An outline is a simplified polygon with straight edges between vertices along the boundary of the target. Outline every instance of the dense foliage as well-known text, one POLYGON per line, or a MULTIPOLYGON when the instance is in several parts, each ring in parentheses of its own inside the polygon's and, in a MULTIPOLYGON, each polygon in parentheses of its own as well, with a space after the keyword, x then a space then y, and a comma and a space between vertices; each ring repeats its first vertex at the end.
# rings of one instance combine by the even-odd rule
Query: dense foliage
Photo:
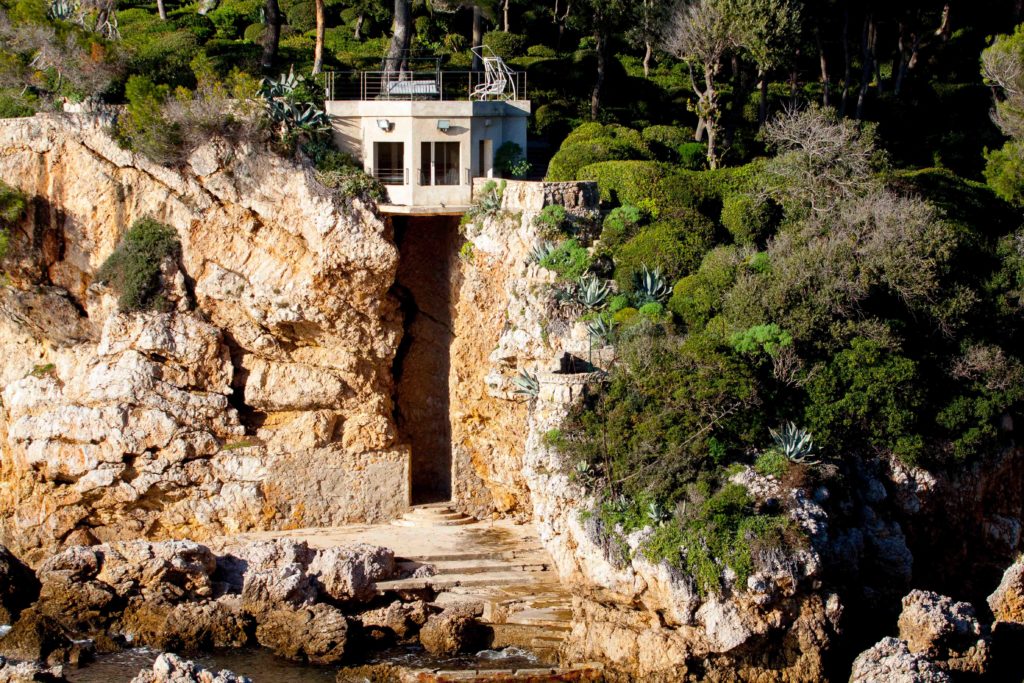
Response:
POLYGON ((119 307, 121 311, 162 310, 168 305, 162 294, 161 268, 167 260, 176 260, 180 253, 180 241, 174 229, 151 218, 143 218, 135 222, 125 234, 117 247, 100 268, 96 276, 97 282, 110 284, 119 295, 119 307))

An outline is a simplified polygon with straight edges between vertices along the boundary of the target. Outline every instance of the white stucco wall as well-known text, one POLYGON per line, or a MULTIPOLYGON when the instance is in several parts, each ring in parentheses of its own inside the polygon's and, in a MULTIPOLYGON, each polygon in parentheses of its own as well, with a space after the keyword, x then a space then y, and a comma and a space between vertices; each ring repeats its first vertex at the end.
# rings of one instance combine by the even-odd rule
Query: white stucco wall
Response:
POLYGON ((390 202, 395 205, 462 207, 472 204, 472 178, 481 174, 478 150, 480 140, 491 140, 491 155, 506 141, 516 142, 526 152, 526 132, 531 103, 527 101, 426 101, 367 100, 361 101, 327 101, 326 109, 332 120, 335 141, 339 148, 361 159, 367 173, 374 173, 374 142, 404 142, 404 162, 408 182, 401 185, 387 185, 390 202), (459 185, 421 185, 419 176, 422 142, 460 142, 459 185), (437 123, 447 119, 450 127, 445 131, 439 130, 437 123), (387 120, 390 125, 386 131, 378 125, 378 120, 387 120))

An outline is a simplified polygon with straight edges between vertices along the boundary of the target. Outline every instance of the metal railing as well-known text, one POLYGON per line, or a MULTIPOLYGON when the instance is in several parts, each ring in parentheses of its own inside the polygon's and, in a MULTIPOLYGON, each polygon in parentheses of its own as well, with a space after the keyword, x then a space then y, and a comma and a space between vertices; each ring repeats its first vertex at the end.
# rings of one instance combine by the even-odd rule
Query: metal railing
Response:
POLYGON ((397 169, 393 168, 378 168, 373 170, 373 176, 384 185, 404 185, 408 184, 408 169, 401 168, 397 169))
POLYGON ((497 83, 483 71, 408 70, 404 71, 368 71, 324 72, 325 100, 433 100, 448 101, 471 100, 526 100, 527 76, 525 71, 508 72, 505 83, 497 83))

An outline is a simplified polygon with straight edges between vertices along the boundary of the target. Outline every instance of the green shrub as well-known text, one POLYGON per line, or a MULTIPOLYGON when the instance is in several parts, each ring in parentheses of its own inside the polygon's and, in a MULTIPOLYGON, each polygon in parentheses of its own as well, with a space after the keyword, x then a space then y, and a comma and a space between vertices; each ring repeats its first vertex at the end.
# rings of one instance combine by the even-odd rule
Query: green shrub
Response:
POLYGON ((543 104, 538 107, 532 118, 533 125, 538 133, 545 136, 552 141, 556 141, 564 137, 568 132, 571 126, 565 108, 558 104, 543 104))
POLYGON ((1016 141, 1007 142, 1001 149, 986 152, 985 179, 999 197, 1016 205, 1024 205, 1024 143, 1016 141))
POLYGON ((0 260, 6 256, 9 246, 9 230, 23 215, 27 207, 27 197, 20 191, 0 180, 0 260))
POLYGON ((503 175, 507 174, 515 178, 521 178, 526 176, 531 170, 531 166, 524 155, 522 147, 516 143, 511 141, 505 141, 498 149, 495 153, 494 162, 494 168, 503 175))
POLYGON ((551 47, 544 45, 532 45, 527 48, 527 55, 534 57, 549 58, 553 58, 557 56, 557 52, 551 47))
POLYGON ((792 345, 793 341, 792 336, 773 322, 772 324, 757 325, 735 333, 730 338, 730 344, 737 353, 751 355, 765 354, 771 357, 776 357, 782 349, 792 345))
POLYGON ((647 302, 638 309, 638 313, 642 316, 652 321, 660 321, 663 319, 665 310, 663 304, 656 302, 647 302))
POLYGON ((614 314, 630 306, 630 299, 628 295, 622 294, 617 294, 610 298, 608 306, 608 311, 610 314, 614 314))
POLYGON ((585 166, 577 172, 578 179, 597 181, 602 202, 616 204, 640 206, 651 198, 654 190, 670 170, 662 163, 650 161, 604 161, 585 166))
POLYGON ((707 169, 707 146, 700 142, 691 141, 679 145, 676 150, 680 166, 685 169, 697 171, 707 169))
POLYGON ((576 280, 586 272, 590 264, 590 253, 574 239, 569 239, 562 243, 540 261, 541 266, 556 273, 562 280, 576 280))
POLYGON ((5 118, 16 118, 33 116, 37 112, 36 104, 30 96, 21 94, 17 91, 11 90, 0 90, 0 119, 5 118))
POLYGON ((679 162, 679 147, 693 142, 694 131, 688 128, 663 125, 645 127, 642 132, 643 139, 648 143, 654 156, 660 161, 675 163, 679 162))
POLYGON ((568 215, 564 207, 559 204, 552 204, 544 207, 540 213, 534 219, 534 223, 538 228, 541 238, 548 240, 553 240, 557 239, 564 234, 568 221, 568 215))
POLYGON ((632 291, 634 274, 638 272, 645 266, 652 269, 658 269, 670 283, 696 269, 711 245, 715 226, 694 211, 688 218, 669 221, 658 221, 640 232, 619 248, 615 254, 616 267, 615 278, 621 290, 632 291))
POLYGON ((669 310, 681 319, 684 324, 691 329, 702 329, 721 309, 723 298, 735 282, 740 257, 735 247, 717 247, 706 255, 697 271, 679 280, 674 288, 673 295, 668 304, 669 310))
POLYGON ((784 453, 777 449, 773 448, 760 454, 757 458, 755 462, 754 468, 756 472, 764 476, 770 476, 778 478, 782 478, 788 470, 790 462, 784 453))
POLYGON ((124 236, 118 246, 96 273, 96 282, 108 283, 119 293, 119 307, 122 312, 164 308, 165 303, 160 295, 160 267, 165 258, 177 258, 180 254, 180 242, 175 229, 149 218, 137 220, 124 236))
POLYGON ((125 90, 128 101, 125 114, 118 118, 115 132, 119 141, 129 149, 138 152, 159 163, 168 164, 178 161, 181 155, 182 139, 180 127, 164 118, 163 105, 169 94, 168 86, 155 84, 149 77, 134 74, 127 81, 125 90))
POLYGON ((771 200, 742 194, 734 194, 724 199, 720 222, 730 233, 737 244, 746 245, 751 245, 764 239, 770 234, 781 216, 778 207, 771 200))
POLYGON ((287 23, 289 25, 297 31, 301 33, 313 30, 316 24, 315 13, 315 3, 311 0, 287 0, 281 3, 281 8, 284 12, 287 23))
POLYGON ((635 307, 626 306, 613 313, 612 320, 615 325, 623 327, 628 327, 637 322, 639 316, 639 312, 635 307))
POLYGON ((605 246, 613 248, 630 239, 640 228, 644 219, 643 211, 636 207, 629 204, 616 208, 607 214, 604 220, 600 239, 605 246))
POLYGON ((262 40, 266 32, 266 25, 259 23, 254 23, 245 28, 243 35, 244 40, 254 43, 260 43, 262 40))
POLYGON ((643 139, 637 131, 617 125, 604 125, 597 123, 586 123, 570 133, 550 162, 547 179, 551 181, 569 181, 578 179, 578 173, 583 167, 602 161, 640 159, 650 159, 651 153, 643 139))
POLYGON ((850 347, 839 352, 826 364, 821 365, 812 376, 807 386, 808 406, 805 413, 807 428, 823 446, 846 450, 862 445, 883 449, 893 453, 908 463, 913 463, 921 453, 923 442, 917 433, 918 417, 923 406, 923 392, 915 361, 887 350, 874 340, 856 338, 851 341, 850 347))
POLYGON ((496 54, 504 60, 510 60, 525 53, 527 41, 527 37, 519 34, 509 33, 502 31, 492 31, 484 34, 483 39, 483 45, 487 46, 496 54))

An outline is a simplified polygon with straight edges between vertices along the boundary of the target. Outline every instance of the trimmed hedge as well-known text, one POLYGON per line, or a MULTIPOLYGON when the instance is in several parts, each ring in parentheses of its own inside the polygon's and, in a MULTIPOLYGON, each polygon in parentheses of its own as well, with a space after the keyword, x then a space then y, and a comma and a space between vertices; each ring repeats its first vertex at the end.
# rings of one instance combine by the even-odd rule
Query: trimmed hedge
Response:
POLYGON ((742 258, 736 247, 732 246, 716 247, 706 254, 698 270, 678 281, 674 287, 673 294, 668 303, 668 309, 673 313, 691 330, 701 330, 720 311, 722 300, 735 281, 737 272, 742 258))
POLYGON ((615 277, 621 291, 632 291, 634 287, 633 275, 644 267, 660 269, 667 280, 671 282, 696 269, 712 243, 714 226, 708 219, 693 211, 685 218, 680 216, 670 221, 659 221, 639 233, 619 248, 615 254, 616 266, 615 277))
POLYGON ((603 161, 651 159, 651 152, 638 131, 617 125, 605 125, 597 123, 588 123, 580 126, 570 133, 550 162, 547 175, 548 181, 570 181, 579 179, 580 170, 589 165, 603 161))

